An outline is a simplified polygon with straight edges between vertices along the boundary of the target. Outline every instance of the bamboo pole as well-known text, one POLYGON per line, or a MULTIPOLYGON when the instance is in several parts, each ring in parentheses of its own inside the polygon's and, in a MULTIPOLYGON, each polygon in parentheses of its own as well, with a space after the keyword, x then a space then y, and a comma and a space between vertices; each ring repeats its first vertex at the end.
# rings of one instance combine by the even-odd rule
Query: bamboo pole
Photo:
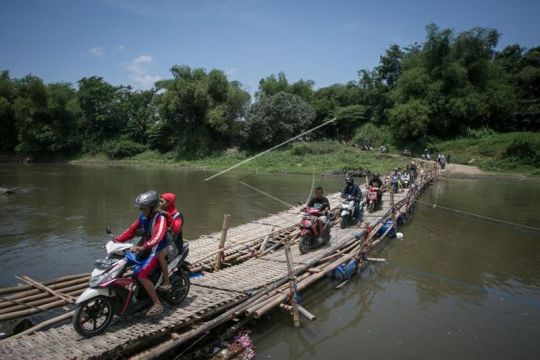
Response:
MULTIPOLYGON (((27 309, 33 307, 37 307, 51 303, 57 301, 58 299, 49 295, 47 298, 30 301, 26 301, 24 302, 11 300, 10 307, 6 308, 0 309, 0 315, 12 313, 16 311, 27 309)), ((66 292, 67 295, 71 295, 76 296, 80 295, 84 291, 83 289, 80 289, 69 292, 66 292)), ((84 285, 84 289, 88 286, 84 285)))
MULTIPOLYGON (((14 300, 23 298, 32 295, 43 294, 43 291, 34 287, 30 286, 31 290, 25 290, 5 297, 5 299, 14 300)), ((78 284, 88 283, 88 278, 82 278, 80 279, 71 280, 55 284, 48 286, 50 288, 55 290, 59 290, 63 287, 78 284)))
POLYGON ((289 243, 287 241, 284 246, 285 253, 287 265, 289 280, 289 295, 290 303, 292 307, 292 311, 293 321, 294 327, 299 327, 300 323, 298 307, 295 294, 296 294, 296 287, 295 278, 293 270, 294 267, 289 243))
MULTIPOLYGON (((3 321, 15 319, 22 317, 28 316, 40 312, 47 311, 60 306, 65 305, 65 300, 58 300, 39 307, 30 307, 24 310, 22 310, 0 315, 0 321, 3 321)), ((11 301, 16 301, 15 299, 11 301)))
POLYGON ((72 296, 68 296, 64 294, 39 283, 32 279, 27 276, 22 276, 24 277, 16 277, 19 279, 26 282, 31 285, 41 290, 48 292, 54 296, 65 301, 69 303, 74 303, 76 299, 72 296))
POLYGON ((390 197, 390 206, 392 223, 392 227, 396 228, 396 223, 395 210, 394 205, 395 207, 394 198, 394 190, 393 186, 391 186, 390 197))
POLYGON ((74 311, 70 311, 70 312, 64 314, 50 319, 40 323, 26 330, 12 336, 8 339, 12 339, 22 337, 22 336, 31 334, 48 326, 68 319, 72 317, 74 313, 74 311))
MULTIPOLYGON (((18 300, 21 302, 27 302, 34 301, 46 298, 51 299, 55 299, 50 294, 42 291, 40 291, 36 294, 22 297, 15 298, 11 297, 6 297, 0 298, 0 313, 3 309, 8 308, 13 306, 13 302, 10 302, 10 300, 18 300)), ((84 289, 88 286, 86 280, 85 282, 67 287, 58 289, 60 291, 64 293, 70 292, 75 290, 84 289)))
MULTIPOLYGON (((226 241, 228 229, 229 229, 229 223, 231 215, 229 214, 224 214, 222 229, 220 241, 219 245, 219 249, 223 249, 226 241)), ((216 266, 214 266, 216 270, 220 270, 221 268, 221 264, 223 256, 220 252, 216 256, 215 265, 216 266)))
POLYGON ((261 253, 264 251, 266 246, 274 231, 275 227, 272 227, 270 231, 266 236, 261 245, 258 251, 261 253))
MULTIPOLYGON (((90 273, 83 273, 81 274, 76 274, 62 277, 42 282, 42 284, 49 286, 64 282, 69 280, 80 279, 88 279, 90 273)), ((29 285, 19 285, 17 286, 2 288, 0 288, 0 295, 15 292, 19 292, 21 291, 35 289, 29 285)))

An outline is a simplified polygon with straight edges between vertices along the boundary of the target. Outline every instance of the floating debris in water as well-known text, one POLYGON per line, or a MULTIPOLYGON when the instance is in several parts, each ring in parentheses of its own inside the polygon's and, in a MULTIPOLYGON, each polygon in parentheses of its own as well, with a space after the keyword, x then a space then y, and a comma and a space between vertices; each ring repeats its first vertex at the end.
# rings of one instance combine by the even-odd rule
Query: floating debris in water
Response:
POLYGON ((252 360, 255 356, 254 345, 247 331, 242 331, 234 338, 234 342, 227 347, 227 348, 220 351, 212 357, 212 360, 239 359, 246 360, 252 360))

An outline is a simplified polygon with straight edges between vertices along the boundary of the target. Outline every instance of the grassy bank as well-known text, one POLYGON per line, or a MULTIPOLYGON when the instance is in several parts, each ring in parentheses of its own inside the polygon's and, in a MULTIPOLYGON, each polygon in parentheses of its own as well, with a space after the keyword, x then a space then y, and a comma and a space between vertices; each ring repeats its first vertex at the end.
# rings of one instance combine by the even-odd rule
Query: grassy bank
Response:
MULTIPOLYGON (((274 173, 325 174, 338 171, 361 170, 369 170, 373 172, 382 172, 404 164, 405 160, 389 156, 379 156, 376 151, 365 152, 333 141, 319 141, 321 142, 302 143, 296 144, 273 151, 257 158, 241 166, 239 170, 253 172, 274 173)), ((162 154, 151 151, 146 151, 141 154, 114 162, 121 165, 148 166, 154 165, 165 166, 185 167, 217 171, 225 169, 253 155, 242 152, 230 151, 217 155, 200 159, 190 160, 176 159, 172 153, 162 154)), ((99 163, 112 162, 103 155, 84 156, 80 159, 72 163, 90 163, 95 162, 99 163)))
POLYGON ((451 154, 451 162, 461 164, 478 166, 481 170, 494 171, 513 174, 523 174, 527 175, 540 176, 540 133, 513 132, 515 133, 494 134, 490 134, 475 138, 463 138, 431 144, 430 147, 436 152, 441 152, 445 154, 451 154))

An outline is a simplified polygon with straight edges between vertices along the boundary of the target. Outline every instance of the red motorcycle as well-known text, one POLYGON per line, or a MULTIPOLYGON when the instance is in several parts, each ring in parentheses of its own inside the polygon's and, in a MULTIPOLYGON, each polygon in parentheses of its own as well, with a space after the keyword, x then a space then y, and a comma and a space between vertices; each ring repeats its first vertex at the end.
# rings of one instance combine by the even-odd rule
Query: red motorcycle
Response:
MULTIPOLYGON (((85 337, 95 336, 103 332, 111 323, 115 315, 122 316, 134 314, 150 307, 152 303, 148 295, 140 285, 137 279, 131 275, 125 276, 131 271, 142 263, 137 254, 130 251, 132 244, 109 241, 106 246, 108 257, 97 260, 90 277, 89 286, 76 300, 77 307, 73 317, 73 326, 77 333, 85 337)), ((171 291, 157 291, 158 298, 172 306, 178 305, 187 297, 190 287, 189 270, 185 261, 190 249, 185 245, 182 249, 173 248, 168 263, 171 291)), ((162 283, 161 269, 156 269, 150 277, 156 288, 162 283)), ((168 251, 166 248, 161 251, 168 251)))
POLYGON ((379 205, 378 194, 379 189, 378 187, 370 186, 368 191, 367 198, 367 207, 369 212, 371 213, 375 211, 379 208, 380 204, 379 205))
POLYGON ((327 213, 326 220, 322 221, 319 217, 326 215, 317 208, 304 207, 301 212, 302 218, 300 223, 301 233, 300 231, 299 250, 301 254, 303 254, 314 248, 325 245, 330 241, 331 219, 332 213, 327 213))

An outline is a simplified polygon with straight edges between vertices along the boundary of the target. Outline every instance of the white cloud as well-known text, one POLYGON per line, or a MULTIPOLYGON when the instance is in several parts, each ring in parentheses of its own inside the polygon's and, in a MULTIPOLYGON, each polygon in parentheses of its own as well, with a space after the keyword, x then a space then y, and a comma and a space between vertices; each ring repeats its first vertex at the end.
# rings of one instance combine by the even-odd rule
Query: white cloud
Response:
POLYGON ((105 53, 102 47, 98 46, 94 46, 96 47, 89 48, 86 52, 87 54, 98 57, 102 57, 104 54, 105 53))
POLYGON ((151 75, 149 69, 153 61, 152 56, 144 54, 132 60, 132 61, 125 65, 125 67, 129 73, 128 77, 141 87, 146 88, 153 86, 155 82, 161 79, 158 75, 151 75))
POLYGON ((121 44, 122 45, 118 45, 116 49, 118 51, 123 51, 125 50, 125 46, 121 44))

